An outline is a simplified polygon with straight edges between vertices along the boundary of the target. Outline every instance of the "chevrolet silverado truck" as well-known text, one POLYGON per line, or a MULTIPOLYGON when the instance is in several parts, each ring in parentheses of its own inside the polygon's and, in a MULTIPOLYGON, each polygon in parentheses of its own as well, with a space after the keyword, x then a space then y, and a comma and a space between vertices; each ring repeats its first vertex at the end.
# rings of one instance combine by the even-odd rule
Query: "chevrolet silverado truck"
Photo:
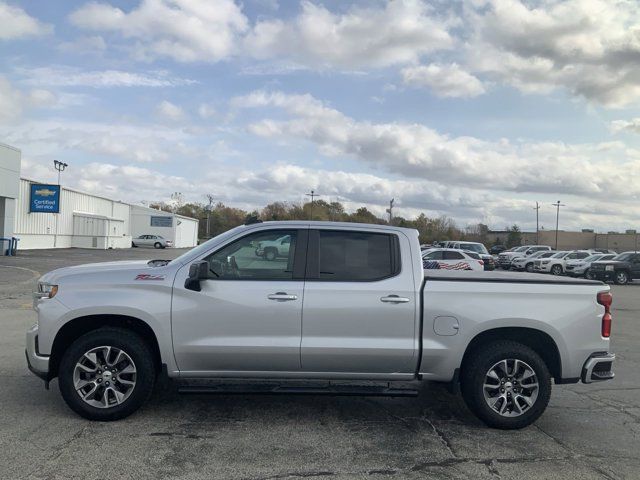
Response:
POLYGON ((63 268, 46 273, 38 280, 33 302, 39 319, 27 332, 26 354, 29 368, 48 384, 57 376, 60 393, 71 409, 90 420, 118 420, 136 411, 151 395, 156 381, 170 376, 182 393, 219 393, 225 378, 253 393, 310 393, 390 395, 416 395, 421 381, 447 382, 455 393, 460 391, 469 409, 490 427, 514 429, 529 425, 543 413, 549 401, 552 383, 588 383, 611 379, 615 355, 609 352, 612 298, 607 285, 595 281, 502 272, 471 272, 423 270, 417 230, 379 225, 302 221, 255 223, 234 228, 169 261, 159 260, 99 263, 63 268), (289 255, 268 260, 257 254, 255 246, 285 238, 290 240, 289 255))

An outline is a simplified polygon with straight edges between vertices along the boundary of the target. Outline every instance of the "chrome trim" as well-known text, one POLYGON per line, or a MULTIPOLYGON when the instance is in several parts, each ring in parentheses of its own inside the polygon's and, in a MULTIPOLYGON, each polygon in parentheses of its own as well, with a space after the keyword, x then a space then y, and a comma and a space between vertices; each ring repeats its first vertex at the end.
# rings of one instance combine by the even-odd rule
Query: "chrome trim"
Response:
POLYGON ((616 356, 612 352, 607 354, 597 354, 597 356, 592 356, 586 361, 582 371, 582 382, 586 384, 599 381, 609 380, 614 378, 615 374, 611 371, 611 376, 604 378, 592 378, 593 371, 596 365, 603 363, 614 363, 616 356))

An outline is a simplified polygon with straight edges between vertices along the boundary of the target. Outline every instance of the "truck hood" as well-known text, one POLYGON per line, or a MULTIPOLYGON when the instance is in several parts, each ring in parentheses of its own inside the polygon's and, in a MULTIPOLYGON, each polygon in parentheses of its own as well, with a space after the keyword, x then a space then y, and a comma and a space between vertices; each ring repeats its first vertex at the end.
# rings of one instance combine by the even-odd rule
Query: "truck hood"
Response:
POLYGON ((106 274, 112 272, 124 272, 134 271, 142 273, 148 273, 152 270, 158 270, 158 267, 149 264, 150 260, 138 260, 134 261, 116 261, 110 262, 92 263, 60 268, 49 272, 42 276, 39 281, 48 283, 57 284, 66 278, 78 275, 93 274, 106 274))

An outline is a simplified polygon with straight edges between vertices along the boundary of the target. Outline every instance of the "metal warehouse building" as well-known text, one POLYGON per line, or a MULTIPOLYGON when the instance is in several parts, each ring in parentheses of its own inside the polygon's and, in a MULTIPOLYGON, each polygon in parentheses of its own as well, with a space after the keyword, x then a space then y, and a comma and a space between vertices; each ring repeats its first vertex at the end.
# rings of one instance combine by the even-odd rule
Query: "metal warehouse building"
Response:
POLYGON ((191 247, 197 245, 198 220, 171 213, 126 203, 56 185, 42 183, 20 177, 20 151, 0 143, 0 224, 2 237, 19 237, 18 249, 67 248, 73 247, 106 249, 131 247, 132 237, 148 234, 160 235, 173 242, 174 247, 191 247))

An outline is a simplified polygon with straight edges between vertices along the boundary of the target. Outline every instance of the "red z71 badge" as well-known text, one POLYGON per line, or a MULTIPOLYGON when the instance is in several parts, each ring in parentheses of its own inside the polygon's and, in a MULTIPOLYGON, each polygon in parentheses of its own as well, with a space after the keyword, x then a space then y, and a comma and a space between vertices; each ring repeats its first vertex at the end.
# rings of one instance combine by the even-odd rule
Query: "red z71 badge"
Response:
POLYGON ((165 279, 165 275, 161 275, 143 274, 138 274, 135 279, 136 280, 153 280, 151 281, 158 280, 163 280, 165 279))

